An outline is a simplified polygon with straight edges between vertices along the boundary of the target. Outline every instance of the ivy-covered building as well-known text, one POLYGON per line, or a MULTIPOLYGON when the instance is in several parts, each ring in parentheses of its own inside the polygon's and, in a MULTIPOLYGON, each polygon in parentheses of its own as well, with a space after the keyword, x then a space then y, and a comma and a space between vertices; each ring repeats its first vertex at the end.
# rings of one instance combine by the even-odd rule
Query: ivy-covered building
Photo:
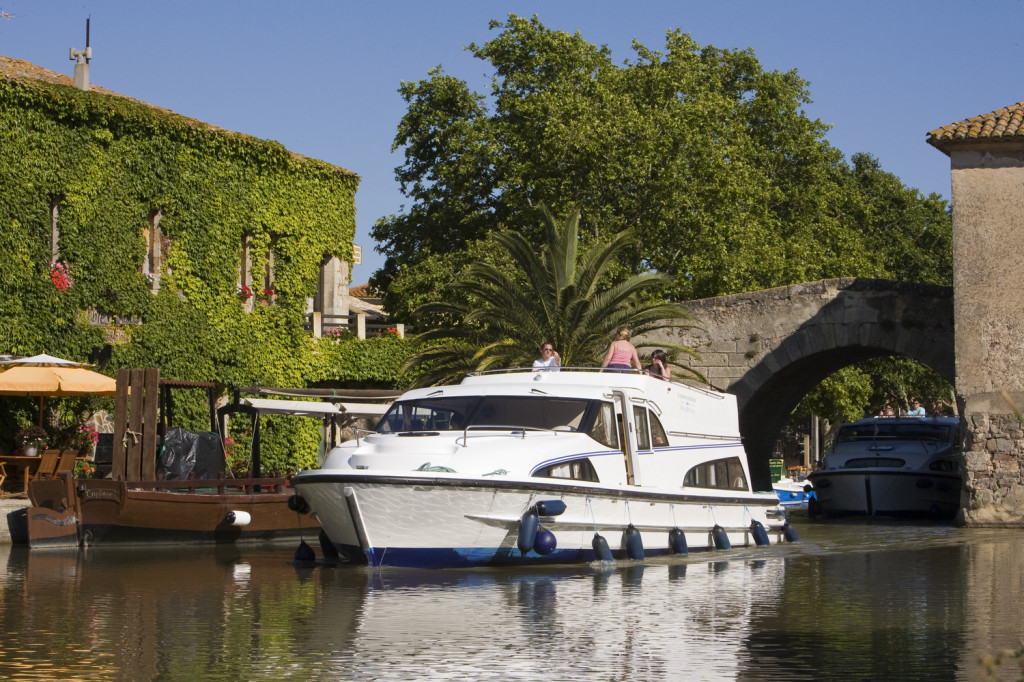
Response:
POLYGON ((360 177, 351 171, 287 151, 281 144, 222 129, 96 86, 76 87, 71 78, 25 62, 0 56, 0 353, 30 355, 44 352, 82 361, 106 348, 112 367, 159 367, 166 378, 243 385, 301 386, 330 374, 318 365, 317 343, 303 326, 309 313, 342 314, 355 232, 354 197, 360 177))

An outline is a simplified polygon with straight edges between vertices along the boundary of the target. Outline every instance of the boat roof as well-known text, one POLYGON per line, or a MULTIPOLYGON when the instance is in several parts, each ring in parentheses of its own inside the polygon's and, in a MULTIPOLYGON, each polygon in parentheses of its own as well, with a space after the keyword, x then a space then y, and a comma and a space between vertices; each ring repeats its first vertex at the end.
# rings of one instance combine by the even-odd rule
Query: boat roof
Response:
POLYGON ((391 403, 384 404, 368 403, 336 403, 257 398, 242 398, 242 403, 253 407, 262 414, 272 414, 314 417, 328 417, 342 414, 355 417, 379 417, 385 415, 391 403))
POLYGON ((892 417, 876 416, 874 417, 868 417, 842 425, 841 428, 852 427, 861 427, 872 424, 919 424, 921 423, 943 425, 959 425, 961 419, 956 416, 936 416, 916 417, 904 416, 892 417))
POLYGON ((563 368, 559 371, 534 371, 529 368, 482 372, 469 375, 458 384, 411 390, 403 395, 401 401, 443 396, 494 395, 547 395, 569 397, 594 398, 615 390, 622 390, 640 395, 659 396, 673 393, 684 396, 715 398, 727 401, 735 401, 735 396, 672 381, 667 382, 645 374, 605 371, 595 368, 563 368))

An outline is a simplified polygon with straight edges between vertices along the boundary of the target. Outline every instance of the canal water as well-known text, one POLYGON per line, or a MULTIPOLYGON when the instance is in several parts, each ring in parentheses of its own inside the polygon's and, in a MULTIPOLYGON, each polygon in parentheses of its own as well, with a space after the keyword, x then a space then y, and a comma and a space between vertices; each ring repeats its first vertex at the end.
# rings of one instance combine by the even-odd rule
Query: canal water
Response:
MULTIPOLYGON (((939 525, 796 523, 803 542, 633 562, 538 569, 429 571, 338 566, 294 567, 291 549, 94 549, 80 553, 0 546, 0 679, 220 680, 853 680, 979 680, 988 674, 978 658, 1020 646, 1024 625, 1024 530, 962 529, 939 525)), ((996 667, 996 679, 1021 679, 1020 661, 1013 658, 996 667)))

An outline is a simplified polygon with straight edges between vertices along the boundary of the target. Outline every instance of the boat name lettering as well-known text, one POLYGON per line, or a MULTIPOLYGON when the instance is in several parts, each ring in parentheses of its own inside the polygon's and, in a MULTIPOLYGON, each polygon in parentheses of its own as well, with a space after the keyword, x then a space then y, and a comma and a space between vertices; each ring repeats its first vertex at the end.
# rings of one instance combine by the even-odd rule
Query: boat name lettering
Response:
POLYGON ((90 500, 109 500, 117 502, 121 502, 119 490, 110 488, 87 488, 83 493, 83 499, 90 500))

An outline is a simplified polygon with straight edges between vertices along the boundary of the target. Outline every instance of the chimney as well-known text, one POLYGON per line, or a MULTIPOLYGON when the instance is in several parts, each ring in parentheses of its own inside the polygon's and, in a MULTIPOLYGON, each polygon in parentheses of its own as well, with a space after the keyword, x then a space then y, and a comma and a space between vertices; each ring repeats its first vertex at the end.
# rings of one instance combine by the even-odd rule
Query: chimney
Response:
POLYGON ((74 71, 74 87, 87 91, 90 89, 89 76, 89 65, 87 60, 91 58, 91 48, 88 47, 84 50, 80 50, 70 49, 70 59, 76 60, 74 71))
POLYGON ((90 22, 91 18, 87 18, 86 29, 86 48, 83 50, 76 50, 70 47, 70 59, 76 61, 74 71, 74 86, 79 89, 86 91, 90 90, 89 73, 89 61, 92 56, 90 44, 90 22))

